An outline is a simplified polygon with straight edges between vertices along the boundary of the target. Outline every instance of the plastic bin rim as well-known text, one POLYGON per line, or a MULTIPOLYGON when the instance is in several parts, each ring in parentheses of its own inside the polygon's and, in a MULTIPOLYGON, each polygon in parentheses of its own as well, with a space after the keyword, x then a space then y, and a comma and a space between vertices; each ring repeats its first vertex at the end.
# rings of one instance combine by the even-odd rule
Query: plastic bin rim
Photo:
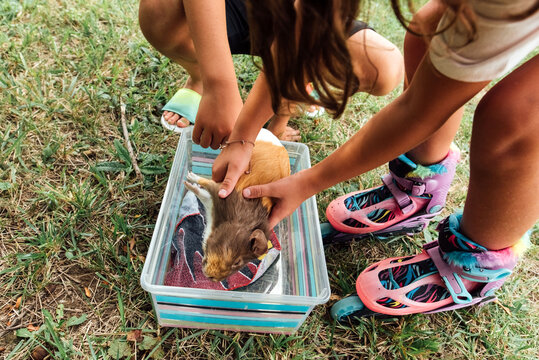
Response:
POLYGON ((317 296, 306 296, 296 295, 259 293, 234 291, 203 289, 183 287, 174 287, 162 285, 153 285, 148 283, 144 278, 144 274, 142 274, 140 279, 141 287, 146 291, 150 293, 154 296, 159 295, 181 297, 206 299, 231 301, 232 300, 237 300, 262 303, 273 302, 277 303, 285 301, 288 304, 311 305, 317 305, 326 303, 329 299, 330 295, 328 288, 324 288, 317 296))

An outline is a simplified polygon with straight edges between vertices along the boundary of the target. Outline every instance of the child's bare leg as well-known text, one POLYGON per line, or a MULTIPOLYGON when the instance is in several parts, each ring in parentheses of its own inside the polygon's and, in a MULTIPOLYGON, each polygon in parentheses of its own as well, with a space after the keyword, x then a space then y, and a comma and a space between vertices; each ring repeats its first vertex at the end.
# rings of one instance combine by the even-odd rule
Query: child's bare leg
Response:
MULTIPOLYGON (((194 45, 189 30, 182 0, 141 0, 139 6, 139 21, 142 32, 148 41, 161 53, 183 67, 190 76, 185 85, 185 87, 193 90, 201 94, 203 89, 199 66, 197 60, 194 45)), ((180 127, 184 127, 189 125, 189 121, 172 112, 164 111, 163 116, 170 124, 174 124, 180 127)))
POLYGON ((536 56, 502 80, 487 93, 478 105, 474 119, 470 157, 471 167, 470 182, 461 225, 462 232, 474 241, 492 250, 505 248, 514 244, 532 227, 539 217, 539 140, 539 94, 537 90, 537 80, 539 76, 539 56, 536 56))
MULTIPOLYGON (((424 165, 429 165, 437 163, 446 157, 450 146, 460 125, 464 108, 461 108, 452 115, 443 126, 426 141, 408 152, 407 156, 417 163, 424 165)), ((404 59, 406 76, 405 85, 405 90, 413 77, 418 66, 427 52, 429 41, 426 37, 419 37, 407 32, 405 36, 404 47, 404 59)), ((410 25, 413 30, 421 34, 430 34, 435 32, 438 23, 445 10, 445 6, 437 1, 431 1, 426 4, 415 14, 412 22, 410 25)))
MULTIPOLYGON (((409 172, 403 172, 408 163, 399 158, 391 161, 389 165, 393 172, 389 175, 396 181, 411 184, 410 179, 420 184, 428 181, 437 186, 431 186, 428 193, 417 195, 411 187, 406 189, 406 196, 415 198, 416 204, 413 210, 406 209, 403 203, 397 201, 398 196, 402 196, 396 188, 392 190, 384 184, 378 188, 354 192, 339 197, 328 206, 327 212, 330 223, 341 232, 358 234, 373 233, 381 234, 405 231, 416 232, 428 224, 434 215, 442 210, 450 184, 453 178, 459 155, 457 150, 450 152, 450 145, 460 124, 462 110, 459 110, 449 118, 445 124, 432 136, 417 147, 405 155, 417 165, 439 164, 446 171, 438 173, 434 169, 430 176, 413 175, 411 166, 409 172), (378 206, 382 207, 390 217, 378 216, 374 209, 378 210, 378 206), (423 201, 425 194, 431 195, 431 200, 423 201), (371 191, 376 191, 379 196, 371 197, 371 191), (400 169, 399 174, 395 173, 396 169, 400 169)), ((373 63, 379 71, 375 82, 369 82, 377 72, 356 74, 360 80, 360 91, 367 91, 374 95, 391 88, 400 72, 398 66, 399 52, 381 37, 375 38, 370 29, 358 33, 364 32, 366 46, 360 46, 355 50, 360 54, 362 49, 366 48, 363 58, 371 61, 363 65, 363 70, 371 68, 373 63), (369 36, 373 37, 369 43, 369 36)), ((405 40, 405 52, 404 63, 406 77, 405 88, 408 82, 413 80, 416 69, 425 56, 428 46, 425 38, 407 33, 405 40)), ((414 17, 413 30, 422 34, 433 33, 442 12, 438 2, 431 1, 419 10, 414 17)), ((357 41, 360 45, 361 37, 357 41)))
MULTIPOLYGON (((402 58, 397 48, 387 40, 372 31, 367 29, 354 34, 349 40, 349 47, 353 61, 355 73, 360 82, 359 90, 375 95, 384 95, 393 90, 402 80, 402 58)), ((415 162, 424 165, 437 163, 446 157, 451 143, 460 124, 462 113, 462 109, 454 113, 440 129, 422 144, 408 152, 408 156, 415 162)), ((427 52, 428 42, 425 38, 406 33, 404 48, 404 69, 406 78, 405 87, 412 78, 419 64, 427 52)), ((411 24, 412 29, 423 34, 433 33, 444 9, 438 2, 429 2, 417 12, 414 18, 415 23, 411 24)))

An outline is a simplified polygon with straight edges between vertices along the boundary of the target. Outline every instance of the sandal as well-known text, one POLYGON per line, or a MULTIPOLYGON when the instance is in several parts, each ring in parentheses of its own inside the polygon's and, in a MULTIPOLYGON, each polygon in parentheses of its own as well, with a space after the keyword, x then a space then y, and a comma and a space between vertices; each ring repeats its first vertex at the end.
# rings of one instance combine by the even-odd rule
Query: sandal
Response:
MULTIPOLYGON (((187 88, 180 88, 173 96, 162 109, 162 111, 168 111, 173 112, 188 120, 190 124, 194 124, 196 117, 201 97, 202 96, 195 91, 187 88)), ((185 129, 169 123, 165 120, 164 116, 161 116, 161 125, 168 130, 180 133, 185 129)))
POLYGON ((333 317, 339 321, 350 320, 356 317, 376 315, 389 316, 398 316, 419 313, 433 313, 457 309, 474 305, 482 305, 496 299, 493 292, 501 287, 516 265, 519 256, 530 239, 526 236, 514 246, 500 250, 489 250, 475 243, 458 232, 461 216, 454 214, 440 223, 438 228, 440 232, 439 239, 425 245, 421 254, 411 256, 385 259, 368 267, 359 276, 356 283, 357 296, 342 300, 335 304, 331 312, 333 317))
MULTIPOLYGON (((453 145, 447 156, 439 163, 428 166, 417 165, 403 154, 389 163, 390 173, 382 178, 383 186, 351 193, 340 197, 331 202, 326 211, 327 219, 335 231, 346 234, 354 234, 354 236, 341 236, 337 233, 333 235, 336 242, 373 235, 379 237, 406 234, 422 231, 434 217, 442 212, 450 185, 454 176, 456 165, 460 157, 460 151, 453 145)), ((324 239, 326 244, 331 242, 331 239, 324 239)))
MULTIPOLYGON (((312 110, 304 110, 303 112, 307 117, 312 118, 316 118, 322 116, 325 112, 325 108, 321 106, 317 105, 313 105, 312 107, 310 106, 307 108, 312 108, 312 110)), ((306 84, 306 89, 308 93, 313 99, 318 100, 320 99, 319 95, 311 83, 306 84)))

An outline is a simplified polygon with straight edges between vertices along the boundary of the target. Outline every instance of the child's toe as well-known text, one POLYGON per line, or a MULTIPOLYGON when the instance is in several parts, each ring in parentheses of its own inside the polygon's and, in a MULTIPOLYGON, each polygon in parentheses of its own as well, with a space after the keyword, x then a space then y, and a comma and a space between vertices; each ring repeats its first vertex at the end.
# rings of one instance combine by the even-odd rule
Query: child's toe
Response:
POLYGON ((169 124, 174 125, 178 121, 179 117, 179 115, 175 113, 171 112, 170 111, 167 119, 167 117, 165 118, 169 124))
POLYGON ((179 128, 184 128, 188 126, 190 124, 188 120, 187 119, 182 117, 178 117, 177 121, 176 122, 176 126, 181 127, 179 128))

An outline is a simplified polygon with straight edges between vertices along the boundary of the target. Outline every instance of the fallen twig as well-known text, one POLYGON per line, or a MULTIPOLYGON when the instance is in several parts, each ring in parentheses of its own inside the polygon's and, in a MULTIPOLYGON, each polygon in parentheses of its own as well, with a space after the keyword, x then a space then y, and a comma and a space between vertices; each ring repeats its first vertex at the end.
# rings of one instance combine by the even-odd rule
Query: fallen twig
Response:
POLYGON ((129 139, 129 136, 126 123, 126 105, 122 103, 121 106, 121 120, 124 138, 132 163, 134 169, 137 177, 138 178, 142 180, 143 176, 138 165, 131 143, 129 139))

